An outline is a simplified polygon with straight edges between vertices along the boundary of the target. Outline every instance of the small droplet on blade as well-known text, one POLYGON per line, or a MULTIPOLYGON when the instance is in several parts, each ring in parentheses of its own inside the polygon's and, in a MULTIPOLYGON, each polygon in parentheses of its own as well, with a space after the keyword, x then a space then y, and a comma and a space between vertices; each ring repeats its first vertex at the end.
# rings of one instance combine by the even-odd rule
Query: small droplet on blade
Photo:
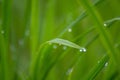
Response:
POLYGON ((69 27, 68 32, 72 32, 72 29, 70 28, 69 27))
POLYGON ((73 72, 73 68, 72 68, 68 69, 68 71, 66 73, 66 75, 68 75, 72 73, 73 72))
POLYGON ((88 51, 84 48, 80 49, 80 52, 84 52, 88 51))

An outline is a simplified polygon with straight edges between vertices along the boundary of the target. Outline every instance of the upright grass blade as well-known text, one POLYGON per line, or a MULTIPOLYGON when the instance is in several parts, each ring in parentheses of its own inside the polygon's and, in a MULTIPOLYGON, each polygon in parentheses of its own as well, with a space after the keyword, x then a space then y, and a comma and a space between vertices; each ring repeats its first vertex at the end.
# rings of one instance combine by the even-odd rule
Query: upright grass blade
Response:
POLYGON ((109 58, 109 57, 106 53, 99 61, 93 68, 85 77, 84 80, 91 80, 95 79, 95 78, 99 73, 105 66, 105 64, 108 62, 109 58))
POLYGON ((31 4, 31 25, 30 29, 31 39, 31 51, 32 55, 30 56, 34 57, 34 55, 36 52, 38 45, 37 46, 38 42, 39 37, 38 39, 39 35, 38 36, 39 32, 39 0, 30 0, 32 1, 31 4))
POLYGON ((24 40, 26 40, 26 37, 30 31, 29 30, 30 26, 29 28, 30 18, 31 14, 30 16, 31 10, 31 2, 33 1, 29 0, 26 0, 26 3, 24 16, 24 21, 22 22, 24 22, 23 26, 25 27, 25 30, 23 34, 24 40))
POLYGON ((9 32, 11 24, 10 25, 11 18, 12 4, 12 0, 3 0, 2 9, 2 26, 0 26, 0 33, 1 31, 0 38, 0 50, 1 58, 1 62, 2 74, 3 72, 2 76, 2 80, 11 80, 12 73, 11 75, 12 71, 11 73, 11 67, 9 62, 11 57, 10 57, 8 53, 9 53, 9 44, 10 38, 9 40, 10 36, 9 38, 9 32))
POLYGON ((43 20, 44 20, 43 23, 43 31, 42 29, 43 35, 42 34, 43 38, 42 36, 43 42, 46 41, 51 40, 49 39, 53 38, 54 34, 53 33, 55 25, 55 0, 48 0, 46 4, 47 4, 46 8, 47 8, 45 12, 45 16, 43 20), (49 35, 49 36, 48 37, 48 35, 49 35))
POLYGON ((94 21, 96 25, 96 27, 100 33, 102 35, 100 37, 104 45, 108 52, 110 52, 109 54, 110 58, 111 56, 114 61, 115 59, 115 62, 118 62, 119 61, 118 52, 113 46, 113 43, 111 42, 111 38, 110 34, 105 31, 102 21, 100 17, 92 5, 86 0, 81 0, 81 1, 83 5, 87 10, 89 13, 90 15, 91 13, 91 17, 94 21))
POLYGON ((7 44, 8 44, 9 38, 9 32, 11 19, 11 13, 12 9, 11 11, 12 7, 12 0, 3 0, 3 5, 2 12, 3 10, 2 15, 2 28, 0 28, 4 31, 4 35, 6 42, 7 40, 7 44))
POLYGON ((31 64, 30 68, 30 72, 31 80, 35 80, 32 78, 34 77, 33 73, 33 69, 32 69, 34 65, 32 64, 34 64, 34 60, 36 57, 36 51, 38 48, 37 49, 38 45, 39 40, 38 42, 39 38, 39 34, 38 36, 39 32, 39 0, 31 0, 31 15, 30 24, 31 22, 30 29, 30 39, 31 53, 31 62, 30 66, 31 64))
POLYGON ((9 73, 8 75, 9 70, 8 59, 8 55, 6 49, 5 41, 3 35, 0 34, 0 49, 1 63, 1 73, 2 71, 1 78, 3 80, 9 80, 9 73), (6 78, 6 76, 7 76, 7 77, 6 78))

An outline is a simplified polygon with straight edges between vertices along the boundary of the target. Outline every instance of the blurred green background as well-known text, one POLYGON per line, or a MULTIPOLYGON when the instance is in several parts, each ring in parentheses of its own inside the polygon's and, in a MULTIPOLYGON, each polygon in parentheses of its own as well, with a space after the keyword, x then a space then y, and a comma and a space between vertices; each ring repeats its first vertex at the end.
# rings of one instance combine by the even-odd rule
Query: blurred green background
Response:
MULTIPOLYGON (((109 49, 106 48, 100 38, 102 35, 96 28, 96 23, 91 15, 84 6, 84 0, 0 0, 0 80, 120 80, 120 70, 116 67, 116 62, 112 59, 111 59, 111 55, 108 55, 110 59, 105 62, 105 66, 99 70, 100 66, 95 70, 94 68, 96 64, 98 64, 102 57, 107 53, 109 53, 109 49), (40 52, 38 52, 42 44, 54 38, 61 38, 75 43, 86 48, 87 52, 81 52, 77 49, 71 48, 67 46, 56 44, 51 45, 47 44, 43 46, 40 52), (38 56, 36 52, 40 54, 44 54, 44 58, 42 58, 41 63, 37 58, 37 65, 34 59, 38 56), (92 78, 86 79, 92 72, 97 74, 92 78), (64 52, 65 54, 61 59, 57 60, 64 52), (31 67, 35 67, 36 68, 32 71, 31 67)), ((106 32, 110 34, 111 38, 110 41, 114 44, 112 45, 120 54, 120 21, 119 23, 120 17, 120 0, 85 0, 86 2, 90 1, 90 5, 92 5, 96 2, 98 3, 93 7, 95 12, 97 12, 99 17, 102 19, 102 24, 106 32), (105 22, 111 22, 110 26, 105 26, 105 22), (117 19, 112 22, 108 21, 113 19, 117 19)), ((118 59, 117 64, 119 64, 119 60, 118 59)))

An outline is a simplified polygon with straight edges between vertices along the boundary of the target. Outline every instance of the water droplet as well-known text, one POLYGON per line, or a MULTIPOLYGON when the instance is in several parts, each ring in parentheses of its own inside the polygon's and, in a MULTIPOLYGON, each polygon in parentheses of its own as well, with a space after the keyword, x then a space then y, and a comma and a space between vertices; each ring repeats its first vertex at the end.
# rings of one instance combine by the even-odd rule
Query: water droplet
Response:
POLYGON ((108 62, 106 62, 105 65, 106 68, 108 66, 108 62))
POLYGON ((63 50, 66 50, 67 48, 67 46, 63 46, 63 50))
POLYGON ((49 41, 49 45, 52 45, 51 41, 50 43, 49 41))
POLYGON ((68 71, 66 73, 66 75, 68 75, 72 73, 73 72, 73 68, 72 68, 68 69, 68 71))
POLYGON ((108 24, 104 23, 104 26, 107 27, 107 25, 108 24))
POLYGON ((100 62, 101 61, 98 61, 98 65, 100 62))
POLYGON ((120 45, 118 42, 116 45, 115 43, 115 48, 119 47, 120 45))
POLYGON ((84 52, 88 51, 84 48, 80 49, 80 52, 84 52))
POLYGON ((19 43, 19 45, 23 46, 24 44, 24 42, 21 38, 18 43, 19 43))
POLYGON ((30 31, 28 29, 25 33, 25 36, 29 36, 30 35, 30 31))
POLYGON ((13 52, 17 51, 16 50, 14 45, 10 45, 10 50, 13 52))
POLYGON ((57 45, 53 45, 53 48, 56 49, 57 49, 57 45))
POLYGON ((72 29, 70 28, 69 27, 68 32, 72 32, 72 29))
POLYGON ((3 29, 1 32, 1 34, 4 34, 5 33, 3 29))

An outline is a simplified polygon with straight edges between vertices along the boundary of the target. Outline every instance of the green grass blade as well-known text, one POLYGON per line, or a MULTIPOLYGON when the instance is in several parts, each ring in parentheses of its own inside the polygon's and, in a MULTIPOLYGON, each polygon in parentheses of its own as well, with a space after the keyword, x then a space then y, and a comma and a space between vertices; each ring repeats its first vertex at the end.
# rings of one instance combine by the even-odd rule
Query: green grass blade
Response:
POLYGON ((109 56, 105 54, 99 61, 93 68, 87 75, 88 76, 85 76, 84 80, 91 80, 95 79, 95 78, 105 66, 105 65, 108 61, 109 60, 109 56))
POLYGON ((117 18, 113 18, 104 22, 104 26, 107 27, 109 27, 114 23, 118 21, 120 21, 120 18, 118 16, 117 18))
POLYGON ((119 60, 118 55, 118 51, 114 49, 116 48, 113 47, 113 43, 112 43, 110 34, 105 31, 102 21, 100 17, 92 5, 86 0, 81 0, 81 1, 83 5, 87 10, 89 13, 90 15, 91 13, 91 18, 92 16, 94 23, 95 21, 96 27, 100 33, 101 35, 101 37, 100 37, 104 45, 108 52, 109 50, 109 53, 110 51, 109 56, 113 57, 111 58, 115 60, 115 62, 118 62, 119 60))
POLYGON ((58 38, 54 39, 47 42, 51 44, 52 43, 56 43, 57 44, 66 46, 78 49, 84 49, 84 48, 74 43, 67 40, 62 39, 58 38))
MULTIPOLYGON (((86 52, 86 49, 74 43, 67 40, 57 38, 46 42, 41 46, 40 45, 40 49, 37 56, 36 55, 36 60, 35 60, 33 68, 32 68, 34 73, 32 74, 34 74, 34 78, 32 79, 36 79, 37 76, 35 75, 37 71, 38 67, 39 69, 38 65, 41 66, 42 66, 46 63, 42 63, 45 61, 43 61, 45 56, 48 56, 46 55, 50 53, 48 51, 47 54, 43 53, 41 53, 43 48, 46 44, 50 44, 52 45, 53 44, 57 44, 61 45, 66 46, 80 50, 82 50, 86 52)), ((48 69, 47 67, 46 69, 43 73, 40 79, 43 80, 46 78, 43 76, 47 76, 46 75, 49 70, 56 62, 51 63, 53 64, 47 65, 48 69)), ((51 48, 48 48, 51 46, 49 45, 48 45, 49 47, 46 48, 47 50, 51 48)), ((63 57, 63 56, 62 55, 62 57, 63 57)), ((60 59, 61 59, 61 58, 60 57, 60 59)), ((57 61, 58 61, 58 60, 57 59, 57 61)), ((41 70, 42 70, 42 69, 41 68, 41 70)))
POLYGON ((81 38, 85 36, 91 32, 93 32, 95 29, 95 27, 90 27, 90 28, 85 31, 85 32, 80 35, 79 35, 76 37, 75 38, 73 41, 74 42, 79 42, 81 38))
MULTIPOLYGON (((60 55, 54 62, 50 64, 48 69, 46 69, 45 74, 43 78, 44 80, 48 74, 53 67, 56 63, 63 59, 66 54, 69 53, 70 49, 68 49, 60 55)), ((77 42, 78 40, 81 41, 79 40, 85 37, 85 36, 94 30, 94 27, 92 27, 90 28, 83 33, 79 36, 74 39, 73 42, 77 42)), ((65 42, 72 44, 71 43, 72 42, 68 41, 62 39, 56 38, 58 39, 54 39, 52 40, 47 42, 47 43, 52 44, 52 43, 56 43, 60 45, 61 45, 61 43, 65 45, 66 46, 65 42)), ((80 46, 79 48, 77 44, 77 47, 79 50, 80 46)), ((72 43, 74 45, 76 46, 76 44, 72 43)), ((70 47, 72 47, 71 44, 70 47)), ((39 52, 41 50, 40 48, 39 52)), ((95 39, 97 36, 94 38, 95 39)), ((89 44, 91 43, 90 41, 89 44)), ((87 48, 87 43, 86 46, 87 48)), ((49 49, 48 47, 47 50, 49 49)), ((91 39, 91 41, 92 41, 92 40, 91 39)))
POLYGON ((13 75, 12 76, 11 66, 9 62, 10 60, 11 62, 11 56, 9 56, 8 52, 9 54, 9 48, 10 34, 9 36, 10 31, 11 23, 10 25, 11 20, 11 16, 12 6, 12 0, 3 0, 2 9, 2 25, 0 27, 0 50, 1 62, 2 74, 3 72, 2 76, 2 80, 11 80, 11 78, 13 75))
POLYGON ((30 29, 31 39, 31 51, 32 55, 30 56, 34 57, 34 55, 37 49, 38 45, 37 46, 38 42, 39 37, 38 39, 39 35, 38 37, 39 31, 39 0, 32 0, 31 4, 32 2, 31 7, 31 25, 30 29))
POLYGON ((3 43, 5 43, 4 40, 5 42, 3 35, 0 34, 0 49, 1 63, 1 68, 2 76, 1 74, 2 78, 1 76, 2 80, 10 80, 8 79, 9 77, 8 72, 9 72, 8 59, 8 54, 5 53, 7 53, 5 47, 6 49, 6 45, 3 43), (6 78, 6 76, 7 76, 7 77, 6 78))
POLYGON ((42 42, 44 42, 50 40, 52 37, 53 39, 54 33, 53 35, 54 31, 53 33, 55 26, 55 0, 48 0, 47 3, 47 9, 45 11, 45 16, 43 20, 43 30, 40 31, 43 32, 42 36, 41 40, 42 38, 42 42), (48 37, 48 35, 49 35, 49 36, 48 37))
MULTIPOLYGON (((77 67, 80 61, 81 57, 82 56, 77 56, 79 57, 75 59, 74 62, 74 63, 69 67, 73 69, 73 71, 69 74, 67 79, 70 80, 71 80, 72 74, 73 72, 76 67, 76 65, 77 67)), ((84 45, 87 49, 97 38, 98 40, 99 35, 97 33, 91 40, 84 45)))

